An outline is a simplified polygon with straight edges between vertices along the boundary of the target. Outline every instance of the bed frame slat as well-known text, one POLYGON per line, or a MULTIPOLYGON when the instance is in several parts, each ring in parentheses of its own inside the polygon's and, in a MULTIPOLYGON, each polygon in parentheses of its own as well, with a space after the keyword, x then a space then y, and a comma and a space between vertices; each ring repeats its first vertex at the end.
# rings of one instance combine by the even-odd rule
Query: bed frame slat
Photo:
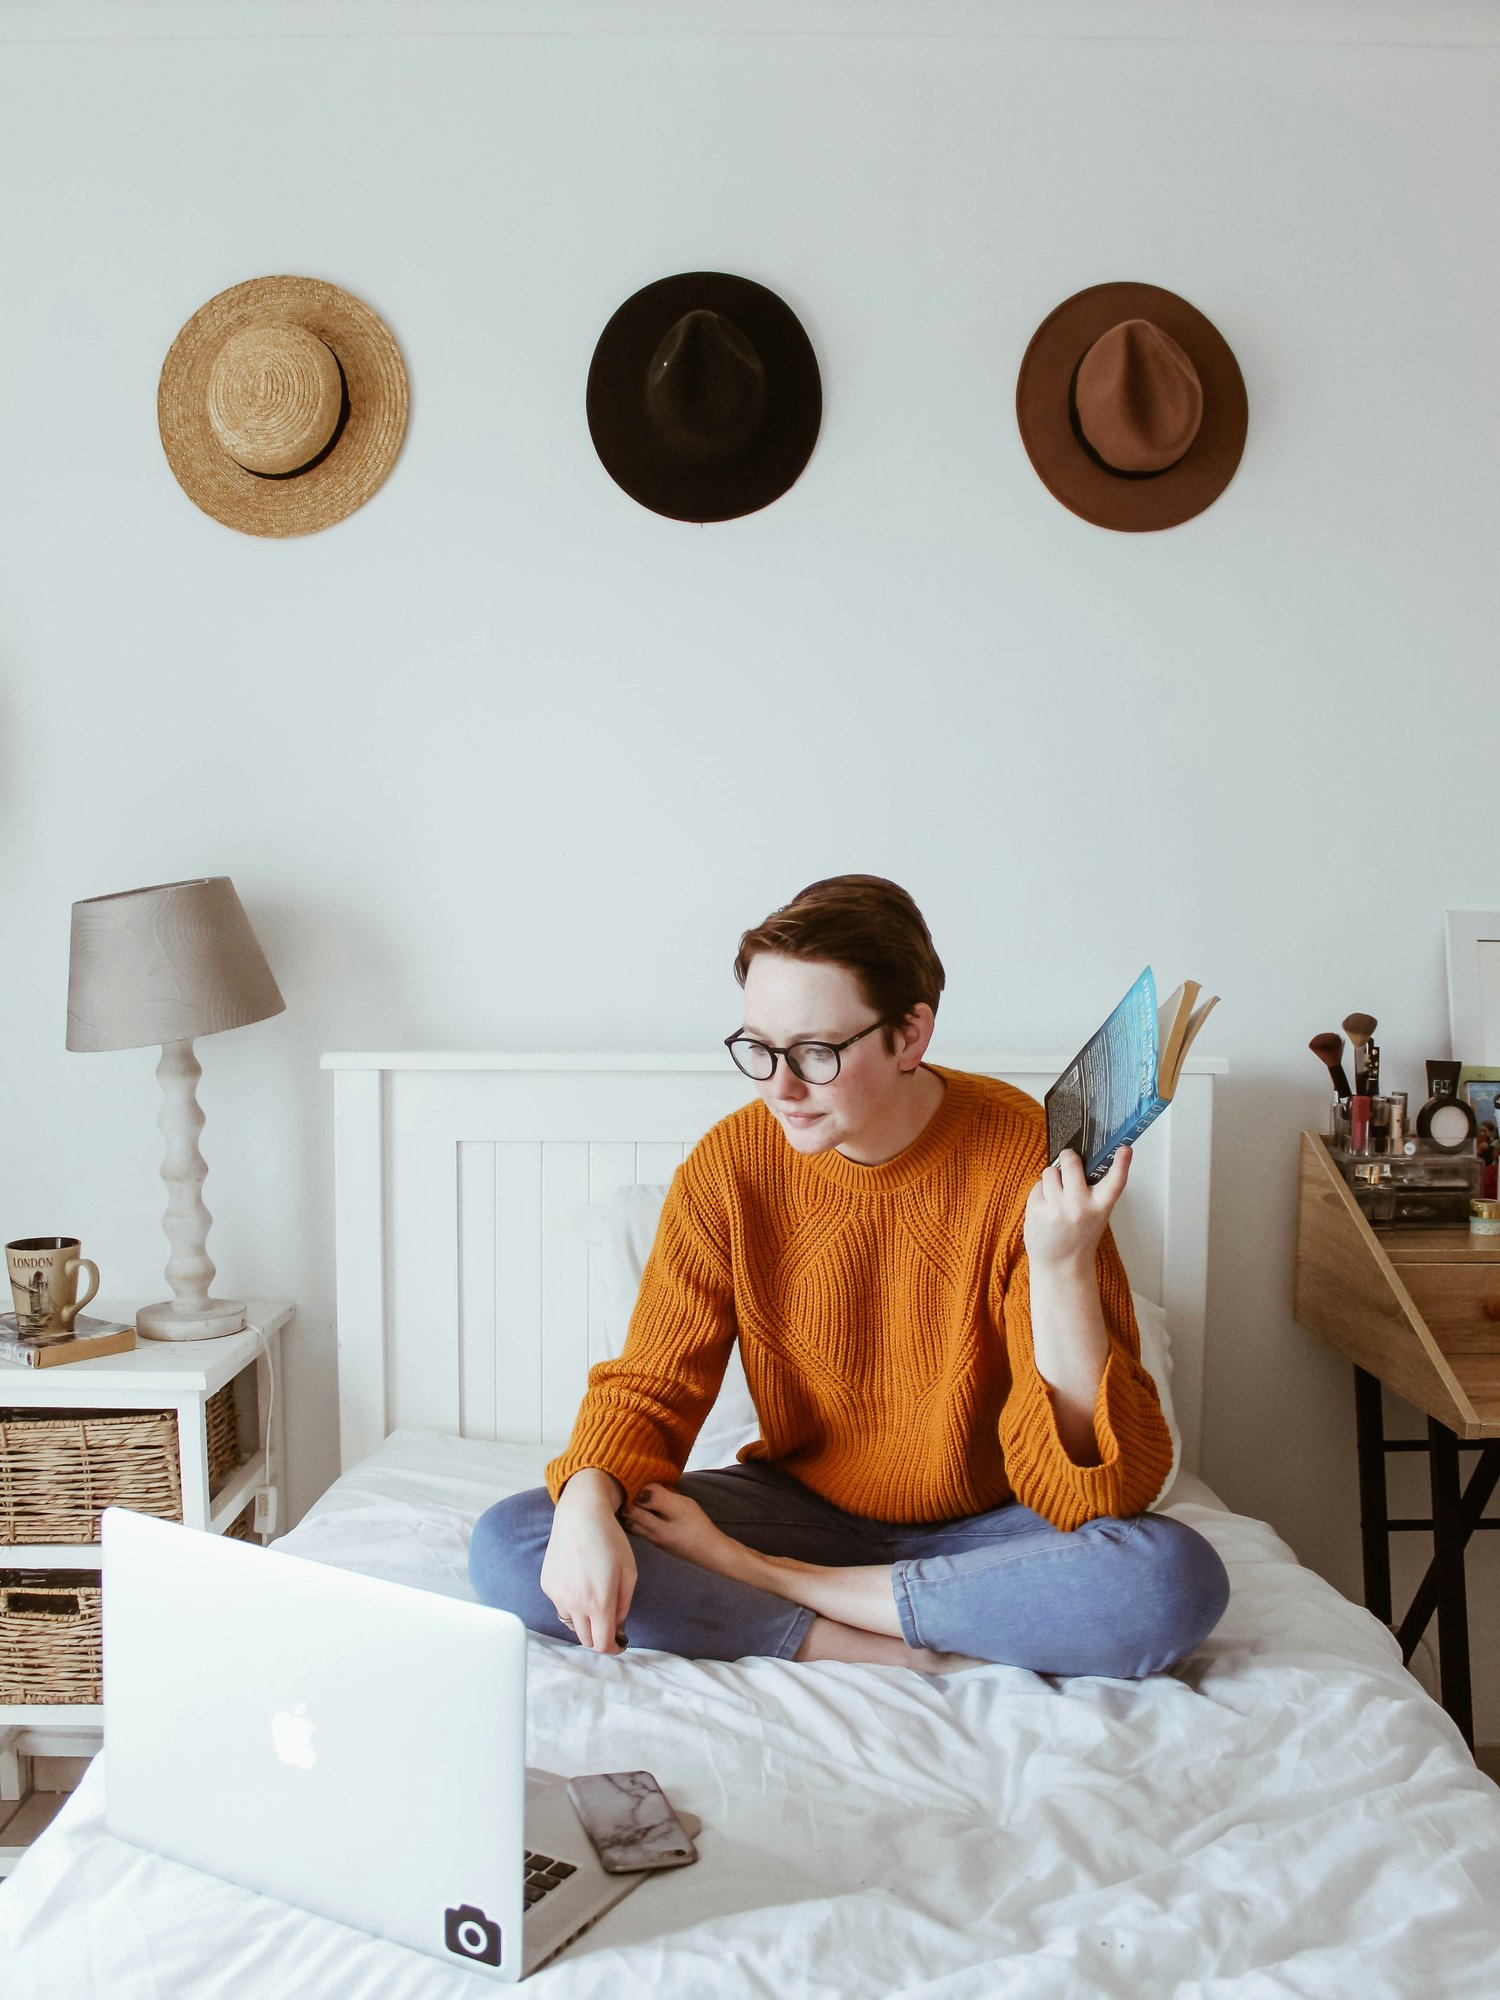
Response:
POLYGON ((459 1194, 459 1311, 461 1424, 463 1435, 493 1440, 497 1437, 497 1345, 496 1341, 497 1243, 496 1146, 470 1142, 458 1146, 459 1194))
POLYGON ((542 1146, 544 1226, 541 1251, 542 1271, 540 1342, 541 1415, 538 1433, 516 1441, 537 1442, 566 1441, 578 1408, 577 1382, 586 1378, 588 1363, 589 1315, 589 1271, 586 1251, 568 1225, 568 1217, 589 1200, 589 1145, 579 1142, 553 1142, 542 1146))
POLYGON ((542 1439, 544 1402, 543 1349, 535 1334, 542 1323, 544 1188, 544 1145, 534 1141, 507 1141, 497 1144, 494 1198, 495 1283, 493 1314, 489 1334, 492 1350, 506 1355, 508 1366, 496 1383, 495 1437, 511 1441, 536 1443, 542 1439))

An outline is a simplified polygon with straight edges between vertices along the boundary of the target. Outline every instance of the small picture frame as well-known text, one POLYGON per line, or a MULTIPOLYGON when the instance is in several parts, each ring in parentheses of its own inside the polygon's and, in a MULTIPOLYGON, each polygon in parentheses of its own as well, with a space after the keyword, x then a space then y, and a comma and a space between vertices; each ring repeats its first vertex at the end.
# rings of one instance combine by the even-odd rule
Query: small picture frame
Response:
POLYGON ((1447 967, 1451 1058, 1474 1068, 1500 1068, 1500 912, 1445 912, 1445 940, 1447 967))
POLYGON ((1479 1192, 1487 1198, 1494 1198, 1500 1183, 1500 1069, 1466 1065, 1459 1073, 1458 1094, 1466 1098, 1476 1116, 1475 1153, 1481 1164, 1482 1178, 1479 1192))

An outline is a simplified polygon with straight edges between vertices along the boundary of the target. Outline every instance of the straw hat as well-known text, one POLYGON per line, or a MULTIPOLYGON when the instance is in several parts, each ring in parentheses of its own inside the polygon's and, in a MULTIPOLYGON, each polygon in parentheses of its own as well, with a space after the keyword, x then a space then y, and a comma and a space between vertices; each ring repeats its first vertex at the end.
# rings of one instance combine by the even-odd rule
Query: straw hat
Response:
POLYGON ((1204 315, 1177 294, 1143 283, 1106 283, 1078 292, 1056 308, 1031 337, 1016 383, 1017 418, 1025 448, 1042 482, 1066 507, 1099 526, 1128 531, 1154 530, 1178 524, 1207 508, 1231 480, 1244 448, 1248 404, 1241 370, 1223 337, 1204 315))
POLYGON ((599 337, 588 374, 586 408, 593 443, 609 475, 641 505, 671 518, 702 524, 742 516, 772 503, 795 482, 811 456, 821 421, 821 380, 812 344, 793 310, 775 293, 751 280, 719 272, 693 272, 661 279, 636 292, 617 309, 599 337))
POLYGON ((272 276, 241 283, 213 297, 188 320, 173 343, 162 368, 158 392, 158 426, 171 469, 186 493, 201 509, 226 525, 256 535, 284 537, 314 532, 349 516, 381 485, 393 465, 407 424, 408 394, 404 365, 392 335, 378 316, 349 292, 314 278, 272 276))

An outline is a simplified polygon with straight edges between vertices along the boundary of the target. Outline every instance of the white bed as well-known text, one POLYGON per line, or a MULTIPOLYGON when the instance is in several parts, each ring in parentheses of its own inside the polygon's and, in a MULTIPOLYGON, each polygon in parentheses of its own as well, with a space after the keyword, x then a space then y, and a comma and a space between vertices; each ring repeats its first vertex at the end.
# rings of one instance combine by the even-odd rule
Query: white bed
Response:
MULTIPOLYGON (((1198 1061, 1175 1108, 1142 1145, 1116 1231, 1134 1287, 1166 1307, 1182 1465, 1158 1505, 1209 1536, 1228 1565, 1234 1595, 1215 1633, 1174 1672, 1137 1683, 985 1666, 935 1679, 887 1668, 778 1662, 700 1663, 647 1652, 608 1658, 534 1638, 529 1649, 529 1760, 554 1771, 645 1767, 705 1823, 698 1866, 645 1884, 531 1983, 530 1990, 572 1996, 1020 1996, 1410 1996, 1495 2000, 1500 1978, 1500 1792, 1474 1768, 1457 1730, 1404 1669, 1391 1634, 1303 1566, 1265 1524, 1229 1512, 1197 1475, 1212 1083, 1223 1064, 1198 1061)), ((336 1075, 341 1429, 345 1471, 281 1546, 440 1592, 465 1595, 468 1528, 499 1494, 535 1485, 575 1409, 589 1359, 609 1350, 618 1303, 577 1211, 623 1184, 660 1184, 694 1136, 744 1097, 733 1082, 696 1060, 466 1057, 327 1058, 336 1075)), ((164 2000, 222 1994, 327 2000, 449 2000, 483 1991, 475 1978, 113 1842, 101 1822, 105 1752, 0 1893, 0 1987, 8 2000, 164 2000)), ((1063 1062, 949 1058, 950 1067, 993 1070, 1038 1095, 1063 1062)), ((421 1760, 420 1717, 392 1718, 392 1756, 421 1760)))

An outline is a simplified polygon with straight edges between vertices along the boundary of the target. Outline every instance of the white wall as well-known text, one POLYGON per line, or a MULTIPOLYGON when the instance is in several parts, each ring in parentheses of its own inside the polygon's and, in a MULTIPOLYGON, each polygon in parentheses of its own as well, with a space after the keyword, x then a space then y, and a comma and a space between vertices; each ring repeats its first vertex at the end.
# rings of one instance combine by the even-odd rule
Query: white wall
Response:
MULTIPOLYGON (((63 1046, 70 901, 199 872, 233 876, 288 999, 284 1017, 199 1044, 220 1286, 299 1301, 288 1379, 295 1515, 335 1474, 328 1047, 709 1048, 740 1019, 730 966, 740 930, 818 875, 866 869, 904 882, 927 914, 950 977, 935 1046, 1075 1047, 1149 958, 1165 982, 1198 975, 1224 996, 1206 1043, 1232 1062, 1218 1117, 1205 1472, 1234 1507, 1268 1517, 1305 1560, 1359 1594, 1351 1371, 1290 1319, 1296 1134, 1326 1103, 1308 1038, 1358 1007, 1378 1015, 1386 1084, 1420 1093, 1423 1057, 1447 1053, 1442 910, 1492 906, 1497 494, 1496 13, 1483 5, 715 4, 82 6, 31 1, 0 10, 0 883, 7 940, 0 1229, 82 1233, 115 1296, 159 1297, 165 1260, 153 1052, 71 1056, 63 1046), (281 544, 233 534, 193 508, 172 479, 155 431, 156 376, 179 325, 222 287, 280 270, 336 280, 388 318, 412 378, 412 422, 396 472, 368 507, 330 532, 281 544), (701 530, 641 510, 603 474, 583 419, 584 376, 601 325, 644 282, 700 266, 759 278, 795 306, 819 353, 827 401, 818 451, 792 492, 757 516, 701 530), (1185 293, 1224 331, 1249 385, 1250 437, 1234 483, 1204 516, 1160 535, 1108 534, 1065 512, 1034 478, 1013 422, 1014 377, 1034 327, 1068 293, 1109 278, 1141 278, 1185 293)), ((1478 1662, 1500 1651, 1500 1549, 1481 1535, 1470 1561, 1478 1662)), ((1395 1511, 1425 1511, 1419 1464, 1391 1461, 1395 1511)), ((1500 1738, 1500 1689, 1480 1664, 1480 1737, 1500 1738)))

